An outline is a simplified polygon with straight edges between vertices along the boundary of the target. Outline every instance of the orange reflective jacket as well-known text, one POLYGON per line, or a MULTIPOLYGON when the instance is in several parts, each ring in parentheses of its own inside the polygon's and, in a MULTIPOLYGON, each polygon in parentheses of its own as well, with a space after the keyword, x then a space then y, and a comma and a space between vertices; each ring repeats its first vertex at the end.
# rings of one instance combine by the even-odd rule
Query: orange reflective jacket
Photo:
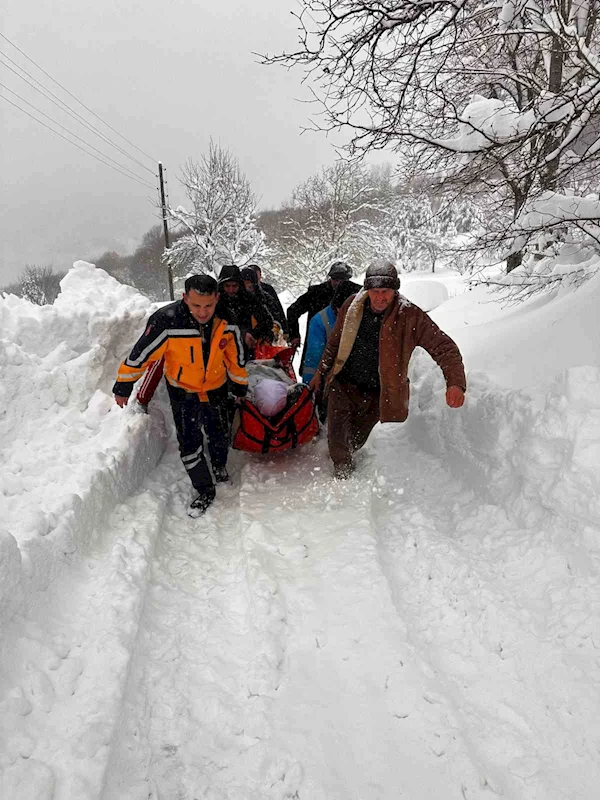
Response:
POLYGON ((166 379, 172 385, 199 394, 201 401, 207 401, 207 392, 222 386, 228 378, 241 388, 247 386, 248 378, 244 363, 244 355, 239 328, 218 317, 213 317, 210 338, 210 352, 207 365, 204 363, 202 329, 191 315, 184 301, 180 300, 161 309, 151 316, 144 333, 134 346, 130 354, 121 364, 113 391, 122 396, 130 396, 134 384, 143 374, 148 364, 164 357, 166 379))

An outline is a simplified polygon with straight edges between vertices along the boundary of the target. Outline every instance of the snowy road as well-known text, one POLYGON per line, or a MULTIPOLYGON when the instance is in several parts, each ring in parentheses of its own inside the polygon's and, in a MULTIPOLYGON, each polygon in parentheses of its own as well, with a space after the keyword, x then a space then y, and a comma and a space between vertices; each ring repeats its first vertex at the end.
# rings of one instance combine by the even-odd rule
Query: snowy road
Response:
POLYGON ((233 485, 219 488, 217 502, 201 521, 188 518, 189 486, 172 438, 167 438, 159 407, 171 419, 160 389, 149 416, 116 408, 109 393, 117 366, 153 309, 148 300, 89 264, 79 263, 66 276, 55 305, 39 307, 15 297, 0 298, 0 396, 0 800, 438 800, 596 800, 600 778, 600 357, 597 332, 600 277, 586 291, 569 293, 507 313, 476 290, 445 304, 443 327, 457 330, 470 365, 468 401, 458 413, 444 407, 442 377, 424 354, 415 356, 411 412, 406 425, 379 426, 360 456, 357 475, 346 484, 333 482, 324 441, 276 460, 232 454, 233 485))
POLYGON ((11 758, 3 776, 2 797, 20 800, 250 800, 294 798, 309 800, 482 799, 500 796, 522 800, 592 799, 598 786, 600 731, 594 702, 600 680, 600 662, 589 642, 598 637, 598 561, 585 563, 576 547, 586 530, 564 526, 548 513, 548 529, 519 530, 503 510, 451 475, 444 460, 424 453, 400 426, 380 427, 360 458, 356 479, 340 484, 331 480, 324 441, 288 457, 267 460, 232 454, 233 486, 219 487, 217 503, 202 520, 190 520, 185 513, 190 491, 173 443, 140 492, 100 521, 87 551, 74 558, 63 581, 31 615, 18 641, 3 718, 11 730, 11 758))
POLYGON ((366 478, 355 487, 331 483, 322 445, 295 458, 281 458, 265 463, 240 457, 234 487, 221 490, 223 501, 201 522, 185 520, 186 483, 166 517, 127 689, 121 730, 113 744, 104 797, 333 798, 464 796, 469 774, 468 758, 458 758, 464 769, 441 758, 440 743, 449 724, 429 681, 412 662, 404 626, 394 606, 387 579, 382 572, 375 535, 373 494, 366 478), (317 506, 310 517, 306 512, 307 497, 317 506))

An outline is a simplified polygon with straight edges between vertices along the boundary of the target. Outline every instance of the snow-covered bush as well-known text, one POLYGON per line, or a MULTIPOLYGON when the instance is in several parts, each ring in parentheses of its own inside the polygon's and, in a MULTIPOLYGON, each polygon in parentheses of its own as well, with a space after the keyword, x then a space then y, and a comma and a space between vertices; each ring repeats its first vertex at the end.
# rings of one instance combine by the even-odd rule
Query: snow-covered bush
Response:
POLYGON ((24 298, 35 305, 44 305, 53 303, 60 292, 60 281, 64 274, 56 273, 50 266, 42 266, 28 265, 23 272, 17 282, 0 290, 7 294, 12 294, 24 298))

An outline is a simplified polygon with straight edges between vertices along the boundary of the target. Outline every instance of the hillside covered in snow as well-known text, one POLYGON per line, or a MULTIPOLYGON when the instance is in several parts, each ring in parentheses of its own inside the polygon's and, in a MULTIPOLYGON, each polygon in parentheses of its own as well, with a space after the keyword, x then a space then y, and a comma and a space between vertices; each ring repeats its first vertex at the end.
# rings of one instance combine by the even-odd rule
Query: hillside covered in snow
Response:
POLYGON ((64 279, 55 305, 39 307, 11 295, 0 299, 0 629, 0 797, 15 800, 411 800, 593 800, 600 781, 600 446, 600 274, 575 291, 565 290, 506 307, 485 286, 468 291, 448 276, 408 279, 401 289, 454 337, 464 354, 469 384, 466 404, 459 412, 445 407, 442 375, 423 351, 413 360, 411 413, 405 425, 379 425, 359 457, 356 476, 346 483, 333 481, 325 439, 277 458, 231 453, 232 485, 218 487, 216 503, 200 521, 187 517, 190 485, 180 461, 166 398, 160 390, 145 416, 132 404, 120 410, 109 395, 117 367, 155 305, 93 266, 79 261, 64 279))

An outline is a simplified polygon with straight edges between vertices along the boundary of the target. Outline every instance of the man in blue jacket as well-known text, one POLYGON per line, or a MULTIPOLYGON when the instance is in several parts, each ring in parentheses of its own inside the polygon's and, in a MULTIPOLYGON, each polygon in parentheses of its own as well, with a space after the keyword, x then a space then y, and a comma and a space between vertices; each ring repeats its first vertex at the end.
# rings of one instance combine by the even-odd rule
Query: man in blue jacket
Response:
POLYGON ((315 315, 310 321, 306 343, 303 374, 302 379, 304 383, 309 384, 316 372, 330 334, 334 327, 338 312, 346 299, 356 293, 356 284, 346 280, 339 284, 335 290, 331 303, 315 315))
MULTIPOLYGON (((329 337, 334 327, 338 312, 345 300, 356 293, 356 285, 347 280, 342 282, 336 287, 331 303, 319 312, 310 320, 306 342, 302 379, 308 385, 315 375, 329 337)), ((318 390, 315 396, 319 420, 324 424, 327 418, 327 401, 323 391, 318 390)))
MULTIPOLYGON (((290 344, 295 347, 299 347, 301 342, 299 326, 299 318, 307 313, 307 330, 308 330, 311 319, 331 302, 335 290, 341 282, 349 280, 352 276, 352 269, 345 261, 335 261, 328 270, 327 280, 322 283, 314 285, 308 287, 307 291, 287 308, 287 318, 289 330, 290 344)), ((306 344, 306 339, 300 367, 300 374, 303 375, 306 344)), ((358 292, 361 287, 355 283, 353 292, 358 292)))

